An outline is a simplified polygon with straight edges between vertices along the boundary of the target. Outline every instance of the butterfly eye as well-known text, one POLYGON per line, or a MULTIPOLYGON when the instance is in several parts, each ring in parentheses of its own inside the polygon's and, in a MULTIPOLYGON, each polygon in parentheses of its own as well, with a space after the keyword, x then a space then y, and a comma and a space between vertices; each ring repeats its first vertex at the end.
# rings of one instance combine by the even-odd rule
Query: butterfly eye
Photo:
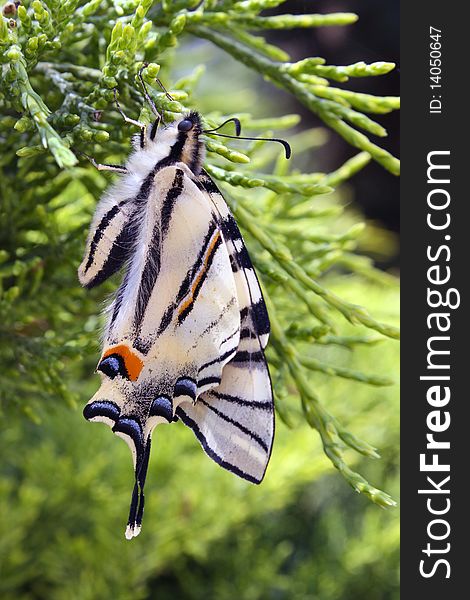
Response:
POLYGON ((192 129, 194 125, 192 121, 188 119, 183 119, 178 125, 178 130, 183 132, 187 132, 191 130, 192 129))

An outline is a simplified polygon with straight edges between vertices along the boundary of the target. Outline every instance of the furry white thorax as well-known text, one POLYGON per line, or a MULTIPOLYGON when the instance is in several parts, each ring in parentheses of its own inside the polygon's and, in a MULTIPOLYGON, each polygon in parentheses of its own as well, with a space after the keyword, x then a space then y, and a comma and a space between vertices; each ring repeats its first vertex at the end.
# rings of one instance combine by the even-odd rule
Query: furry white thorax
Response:
MULTIPOLYGON (((131 154, 126 164, 129 173, 141 177, 141 180, 145 179, 146 175, 154 168, 155 164, 170 154, 171 148, 176 142, 178 135, 177 125, 183 119, 181 118, 167 126, 158 129, 153 141, 147 134, 145 137, 145 145, 143 149, 137 143, 134 151, 131 154)), ((147 127, 147 132, 150 131, 147 127)))
POLYGON ((105 213, 112 204, 134 197, 136 192, 140 187, 148 175, 159 161, 169 156, 172 146, 176 143, 178 136, 178 125, 185 117, 183 116, 172 123, 164 127, 160 126, 153 140, 148 136, 152 126, 146 127, 144 142, 144 148, 140 148, 140 137, 137 135, 133 141, 134 150, 130 155, 125 165, 128 172, 106 192, 100 204, 97 209, 97 215, 101 215, 105 213))
POLYGON ((107 195, 112 197, 114 202, 116 199, 123 200, 133 197, 142 184, 146 177, 152 170, 158 162, 169 155, 172 147, 176 141, 178 135, 177 124, 179 120, 166 127, 158 130, 154 140, 150 140, 147 135, 145 139, 145 147, 142 149, 138 143, 134 145, 134 150, 130 155, 125 165, 128 173, 121 178, 109 191, 107 195))

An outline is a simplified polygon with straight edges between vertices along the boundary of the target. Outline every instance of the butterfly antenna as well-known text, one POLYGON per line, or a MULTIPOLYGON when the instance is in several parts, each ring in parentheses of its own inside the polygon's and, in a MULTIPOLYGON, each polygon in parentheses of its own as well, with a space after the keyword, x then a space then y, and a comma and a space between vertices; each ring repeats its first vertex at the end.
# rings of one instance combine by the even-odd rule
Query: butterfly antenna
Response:
POLYGON ((234 139, 246 140, 255 141, 259 141, 276 142, 282 144, 285 150, 285 156, 288 160, 291 156, 291 147, 289 143, 283 139, 277 138, 246 137, 234 136, 226 134, 216 133, 211 132, 211 136, 212 135, 234 139))
POLYGON ((113 90, 114 98, 114 100, 116 107, 117 110, 123 118, 126 123, 133 124, 141 129, 145 126, 144 125, 138 121, 130 118, 126 115, 122 109, 118 100, 117 94, 117 90, 115 87, 113 90))
POLYGON ((222 124, 217 127, 212 129, 205 130, 204 129, 202 133, 208 134, 213 133, 217 131, 227 124, 227 123, 232 122, 235 124, 236 136, 239 137, 241 132, 241 124, 239 119, 234 117, 232 117, 223 122, 222 124))
POLYGON ((163 122, 162 116, 158 110, 153 100, 150 96, 147 89, 146 85, 143 79, 142 74, 143 70, 148 66, 148 63, 144 63, 142 67, 139 69, 138 74, 139 79, 143 90, 144 96, 146 100, 150 106, 155 115, 163 122))

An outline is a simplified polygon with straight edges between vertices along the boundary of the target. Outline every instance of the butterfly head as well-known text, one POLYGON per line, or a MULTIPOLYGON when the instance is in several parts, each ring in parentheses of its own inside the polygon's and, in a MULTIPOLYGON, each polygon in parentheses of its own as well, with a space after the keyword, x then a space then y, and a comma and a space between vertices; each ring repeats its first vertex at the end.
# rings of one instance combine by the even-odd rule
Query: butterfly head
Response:
POLYGON ((182 162, 188 166, 195 175, 199 174, 201 170, 204 158, 205 148, 204 143, 199 139, 202 132, 200 115, 193 111, 188 114, 182 116, 173 122, 165 126, 161 127, 161 121, 158 117, 152 125, 148 126, 142 134, 139 140, 141 148, 151 152, 158 153, 159 159, 162 154, 172 165, 176 162, 182 162))

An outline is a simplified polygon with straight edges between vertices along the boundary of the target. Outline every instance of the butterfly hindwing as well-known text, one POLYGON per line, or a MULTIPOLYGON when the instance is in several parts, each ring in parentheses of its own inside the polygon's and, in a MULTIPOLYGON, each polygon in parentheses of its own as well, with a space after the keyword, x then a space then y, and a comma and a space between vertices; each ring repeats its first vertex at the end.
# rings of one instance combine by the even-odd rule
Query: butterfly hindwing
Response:
POLYGON ((264 476, 271 452, 274 425, 271 386, 268 370, 264 362, 259 368, 249 371, 237 367, 232 361, 223 368, 222 380, 219 386, 200 395, 195 403, 183 402, 177 409, 176 414, 186 425, 192 429, 207 454, 222 467, 254 483, 260 483, 264 476))

